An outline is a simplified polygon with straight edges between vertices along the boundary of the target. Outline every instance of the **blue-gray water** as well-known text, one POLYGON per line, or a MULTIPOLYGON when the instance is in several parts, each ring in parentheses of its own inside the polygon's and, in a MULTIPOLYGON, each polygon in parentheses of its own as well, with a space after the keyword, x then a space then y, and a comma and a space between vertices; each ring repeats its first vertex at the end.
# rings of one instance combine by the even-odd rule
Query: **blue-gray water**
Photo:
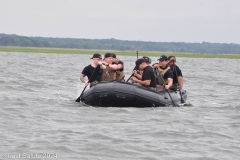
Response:
MULTIPOLYGON (((23 53, 7 53, 1 52, 0 58, 0 159, 27 159, 49 159, 104 160, 110 159, 125 160, 184 160, 188 159, 205 160, 235 160, 240 158, 240 104, 239 100, 240 86, 240 60, 234 59, 205 59, 177 58, 177 63, 181 68, 184 75, 184 88, 188 93, 187 103, 192 105, 185 107, 131 108, 102 108, 83 106, 73 101, 84 88, 79 81, 79 76, 84 66, 90 63, 90 55, 47 54, 23 53)), ((136 57, 120 57, 125 63, 127 79, 133 68, 136 57)), ((151 57, 154 63, 158 58, 151 57)))

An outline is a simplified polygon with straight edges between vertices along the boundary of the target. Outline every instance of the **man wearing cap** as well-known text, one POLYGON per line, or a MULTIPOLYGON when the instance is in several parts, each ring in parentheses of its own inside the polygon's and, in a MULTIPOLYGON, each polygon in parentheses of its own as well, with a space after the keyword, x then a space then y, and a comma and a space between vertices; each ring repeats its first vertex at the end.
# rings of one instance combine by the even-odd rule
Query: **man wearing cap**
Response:
POLYGON ((168 57, 169 64, 168 62, 168 64, 171 69, 173 72, 173 84, 171 88, 169 89, 176 91, 177 89, 181 90, 183 85, 183 76, 180 68, 175 64, 176 62, 176 57, 171 55, 171 56, 168 57))
POLYGON ((173 73, 169 66, 166 64, 168 64, 168 60, 167 56, 163 55, 157 60, 159 61, 158 65, 154 65, 153 68, 154 68, 156 72, 157 84, 157 90, 159 90, 164 89, 162 88, 168 89, 172 86, 173 82, 173 73), (164 83, 163 81, 164 79, 164 83), (165 83, 165 87, 164 85, 165 83))
POLYGON ((113 64, 115 64, 119 67, 118 68, 116 71, 116 81, 118 81, 125 82, 124 77, 125 77, 124 72, 124 66, 122 61, 118 59, 117 60, 116 54, 113 53, 113 64))
POLYGON ((116 79, 116 71, 118 68, 119 67, 115 64, 111 64, 113 63, 113 54, 111 53, 106 53, 104 57, 104 62, 102 64, 104 65, 100 65, 103 67, 103 70, 101 78, 102 81, 115 81, 116 79))
MULTIPOLYGON (((136 70, 136 66, 133 71, 133 74, 135 74, 135 77, 141 80, 142 78, 143 70, 137 69, 136 70)), ((149 57, 145 56, 142 57, 144 60, 148 65, 151 64, 151 59, 149 57)))
POLYGON ((100 54, 96 53, 89 59, 92 59, 92 63, 84 68, 80 76, 80 80, 84 83, 85 83, 85 86, 88 86, 90 82, 90 87, 91 87, 96 84, 100 81, 101 81, 102 69, 103 69, 102 64, 102 58, 100 54), (87 80, 83 77, 87 76, 88 78, 88 80, 87 80))
POLYGON ((155 91, 156 89, 156 78, 154 73, 152 67, 150 67, 145 59, 141 58, 136 61, 136 65, 135 69, 143 70, 143 72, 141 76, 142 77, 137 77, 137 75, 135 71, 132 77, 132 81, 133 83, 137 83, 140 84, 140 85, 148 88, 155 91))

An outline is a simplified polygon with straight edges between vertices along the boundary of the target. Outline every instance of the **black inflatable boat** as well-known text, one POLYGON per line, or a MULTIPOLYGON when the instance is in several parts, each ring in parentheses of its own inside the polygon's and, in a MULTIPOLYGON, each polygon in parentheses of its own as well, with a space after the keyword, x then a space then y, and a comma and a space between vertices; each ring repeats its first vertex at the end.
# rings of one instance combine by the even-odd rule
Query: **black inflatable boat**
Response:
POLYGON ((170 89, 168 93, 165 89, 165 91, 162 91, 158 92, 152 91, 144 87, 140 87, 126 82, 118 82, 115 81, 111 82, 101 82, 87 90, 83 93, 80 100, 86 104, 88 105, 102 107, 150 107, 179 106, 182 102, 186 102, 187 96, 186 92, 185 90, 177 91, 171 91, 170 89), (168 95, 170 94, 171 96, 168 95))

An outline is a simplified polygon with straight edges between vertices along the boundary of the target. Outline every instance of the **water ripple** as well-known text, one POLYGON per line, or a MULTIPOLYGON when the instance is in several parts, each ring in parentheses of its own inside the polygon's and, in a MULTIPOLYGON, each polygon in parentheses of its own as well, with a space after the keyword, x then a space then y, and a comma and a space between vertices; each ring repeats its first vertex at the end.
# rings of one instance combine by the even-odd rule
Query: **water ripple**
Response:
MULTIPOLYGON (((79 81, 79 76, 83 67, 89 64, 91 56, 87 55, 16 53, 6 53, 2 52, 0 58, 0 102, 1 106, 0 117, 1 136, 0 155, 31 153, 56 153, 59 159, 96 159, 100 160, 111 159, 151 160, 166 159, 177 160, 194 159, 198 160, 239 159, 240 130, 239 121, 240 102, 238 100, 240 81, 240 70, 239 66, 240 60, 232 59, 204 59, 178 58, 177 62, 183 71, 184 79, 184 87, 188 92, 188 98, 187 102, 190 106, 180 107, 148 108, 110 108, 92 107, 75 103, 75 98, 80 94, 84 87, 79 81), (228 66, 231 70, 225 71, 224 66, 228 66)), ((136 57, 127 57, 119 56, 125 63, 126 77, 130 76, 136 57)), ((158 58, 150 57, 154 62, 158 58)))

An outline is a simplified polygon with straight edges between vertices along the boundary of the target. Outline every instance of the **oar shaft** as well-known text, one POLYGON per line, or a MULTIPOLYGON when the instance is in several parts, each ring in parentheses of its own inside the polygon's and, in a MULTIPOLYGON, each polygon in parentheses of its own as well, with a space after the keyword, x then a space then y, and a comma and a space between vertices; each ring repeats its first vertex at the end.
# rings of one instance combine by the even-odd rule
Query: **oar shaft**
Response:
POLYGON ((134 74, 132 74, 127 80, 126 82, 128 82, 134 74))
MULTIPOLYGON (((134 74, 131 74, 131 75, 127 80, 126 82, 128 82, 134 74)), ((137 52, 137 60, 138 58, 138 50, 137 52)), ((135 68, 134 69, 135 71, 135 68)))
POLYGON ((85 86, 79 97, 74 101, 76 102, 80 102, 81 98, 81 97, 87 86, 85 86))
MULTIPOLYGON (((85 86, 79 97, 74 101, 76 102, 80 102, 81 98, 81 97, 87 86, 85 86)), ((94 69, 94 70, 89 79, 88 82, 89 83, 92 77, 95 72, 95 71, 98 66, 94 69)))

